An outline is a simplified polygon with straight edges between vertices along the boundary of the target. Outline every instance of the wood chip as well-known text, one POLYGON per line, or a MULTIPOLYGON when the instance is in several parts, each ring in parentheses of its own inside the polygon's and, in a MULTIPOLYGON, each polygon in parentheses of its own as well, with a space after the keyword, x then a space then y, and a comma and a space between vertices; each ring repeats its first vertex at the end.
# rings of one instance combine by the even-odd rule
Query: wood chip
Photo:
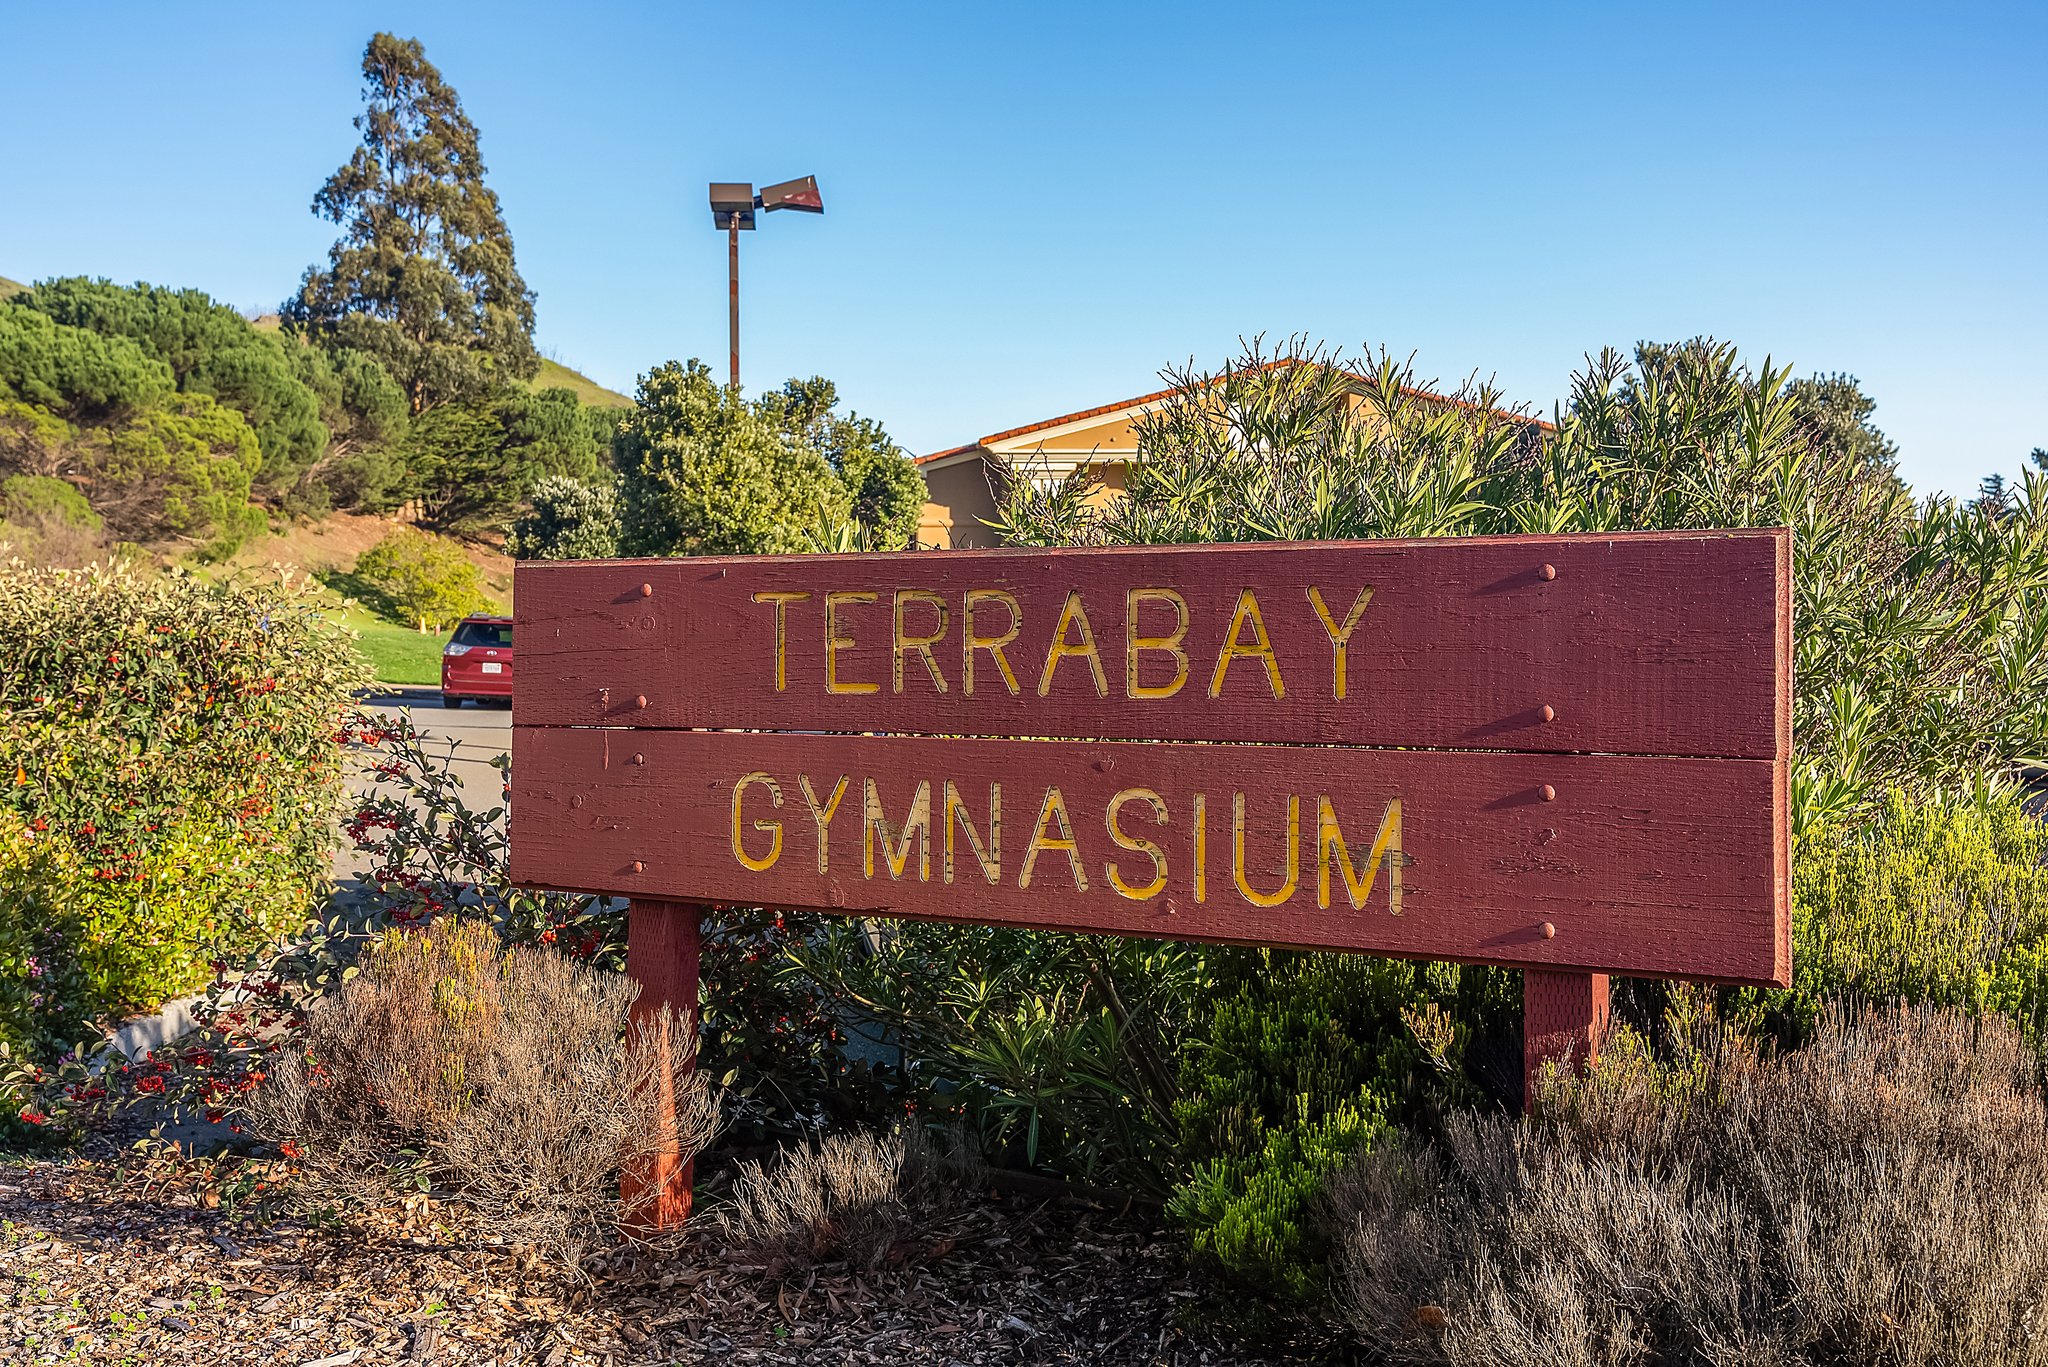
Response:
POLYGON ((347 1367, 358 1360, 363 1354, 363 1348, 356 1348, 343 1353, 301 1363, 298 1367, 347 1367))
POLYGON ((1301 1342, 1263 1354, 1202 1334, 1188 1308, 1206 1293, 1155 1208, 965 1194, 904 1243, 902 1259, 875 1272, 828 1261, 779 1276, 721 1246, 715 1222, 702 1219, 681 1235, 602 1251, 581 1281, 536 1265, 517 1249, 466 1232, 459 1209, 437 1200, 423 1219, 399 1210, 355 1212, 346 1231, 312 1229, 280 1206, 234 1220, 203 1203, 188 1174, 157 1169, 145 1184, 107 1158, 70 1156, 10 1168, 15 1190, 0 1189, 0 1213, 24 1243, 0 1256, 0 1345, 62 1341, 77 1361, 146 1362, 151 1367, 235 1367, 256 1362, 294 1367, 573 1367, 771 1363, 825 1367, 1007 1367, 1025 1361, 1063 1367, 1243 1367, 1355 1360, 1347 1346, 1305 1331, 1301 1342), (224 1275, 231 1264, 248 1265, 247 1283, 224 1275), (145 1340, 118 1326, 146 1321, 145 1340))

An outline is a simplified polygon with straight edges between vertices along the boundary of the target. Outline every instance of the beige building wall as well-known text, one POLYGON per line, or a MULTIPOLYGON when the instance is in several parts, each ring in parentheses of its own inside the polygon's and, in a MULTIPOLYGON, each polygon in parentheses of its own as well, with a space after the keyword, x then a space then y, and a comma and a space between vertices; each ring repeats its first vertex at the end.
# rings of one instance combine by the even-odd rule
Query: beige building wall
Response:
POLYGON ((999 544, 995 534, 985 523, 997 511, 986 462, 978 457, 925 470, 929 496, 920 514, 918 545, 943 549, 990 547, 999 544))

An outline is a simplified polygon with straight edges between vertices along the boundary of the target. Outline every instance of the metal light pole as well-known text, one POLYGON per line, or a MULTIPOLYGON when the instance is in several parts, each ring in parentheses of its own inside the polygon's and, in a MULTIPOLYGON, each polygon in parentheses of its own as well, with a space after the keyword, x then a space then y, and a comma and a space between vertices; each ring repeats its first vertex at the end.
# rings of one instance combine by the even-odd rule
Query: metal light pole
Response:
POLYGON ((739 352, 739 230, 737 215, 729 225, 729 344, 730 386, 736 393, 740 387, 739 352))
POLYGON ((764 187, 758 196, 750 183, 710 183, 709 196, 715 226, 728 230, 729 306, 729 384, 735 393, 740 387, 739 350, 739 232, 756 228, 756 210, 769 211, 787 209, 822 214, 823 204, 814 175, 764 187))

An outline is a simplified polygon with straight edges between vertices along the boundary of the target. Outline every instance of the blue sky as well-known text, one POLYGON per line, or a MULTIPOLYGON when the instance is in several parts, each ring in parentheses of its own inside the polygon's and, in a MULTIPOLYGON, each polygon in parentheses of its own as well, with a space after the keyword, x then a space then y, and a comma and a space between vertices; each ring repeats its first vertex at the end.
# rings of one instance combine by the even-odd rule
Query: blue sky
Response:
POLYGON ((363 42, 379 27, 421 38, 479 126, 549 353, 624 391, 652 363, 694 355, 724 366, 724 242, 705 209, 706 181, 820 176, 826 216, 775 215, 743 242, 743 365, 749 389, 819 372, 916 452, 1151 389, 1163 364, 1224 359, 1241 334, 1305 332, 1355 350, 1384 344, 1448 383, 1475 372, 1547 412, 1587 350, 1710 333, 1799 366, 1858 375, 1916 488, 1961 491, 2048 443, 2048 5, 1109 5, 461 4, 9 5, 0 11, 9 128, 0 274, 25 279, 76 272, 199 287, 236 306, 274 308, 334 236, 307 208, 318 184, 351 151, 363 42))

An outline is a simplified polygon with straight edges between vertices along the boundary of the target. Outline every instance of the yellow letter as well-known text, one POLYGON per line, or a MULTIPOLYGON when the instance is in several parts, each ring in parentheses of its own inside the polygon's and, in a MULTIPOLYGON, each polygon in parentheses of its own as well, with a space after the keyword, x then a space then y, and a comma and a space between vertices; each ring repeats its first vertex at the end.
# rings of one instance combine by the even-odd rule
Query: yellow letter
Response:
POLYGON ((777 692, 784 691, 786 686, 786 610, 788 604, 806 600, 811 596, 808 592, 782 591, 756 591, 750 596, 755 603, 770 602, 774 604, 775 635, 774 642, 774 654, 777 692))
POLYGON ((1193 829, 1194 896, 1197 903, 1203 903, 1206 899, 1206 795, 1198 792, 1193 795, 1192 806, 1193 829))
POLYGON ((1247 587, 1239 595, 1222 650, 1218 657, 1208 691, 1210 698, 1220 697, 1229 664, 1238 657, 1257 657, 1263 662, 1271 695, 1276 700, 1284 697, 1284 686, 1278 664, 1273 652, 1254 591, 1247 587), (1250 623, 1255 635, 1253 644, 1241 644, 1238 638, 1246 621, 1250 623))
POLYGON ((1286 878, 1279 890, 1271 895, 1256 892, 1249 884, 1245 864, 1245 824, 1246 806, 1244 794, 1239 792, 1233 795, 1233 873, 1238 889, 1248 902, 1261 907, 1276 907, 1288 901, 1296 890, 1298 879, 1299 835, 1299 796, 1290 794, 1288 798, 1286 878))
POLYGON ((848 776, 840 775, 828 802, 821 809, 808 775, 800 775, 800 784, 816 828, 817 838, 817 871, 822 875, 827 872, 829 826, 848 787, 848 776))
POLYGON ((1356 872, 1328 795, 1318 798, 1318 907, 1327 908, 1331 905, 1330 855, 1336 855, 1352 909, 1362 908, 1369 896, 1383 857, 1389 856, 1389 912, 1394 915, 1402 914, 1401 868, 1406 859, 1402 849, 1402 803, 1397 797, 1388 803, 1362 874, 1356 872))
POLYGON ((1340 628, 1334 621, 1317 587, 1311 585, 1306 592, 1333 645, 1333 683, 1334 697, 1339 700, 1346 698, 1348 642, 1375 590, 1370 586, 1361 589, 1340 628))
POLYGON ((916 835, 919 854, 919 880, 928 882, 930 865, 929 830, 930 786, 928 781, 920 781, 914 793, 909 812, 900 830, 900 839, 892 843, 888 823, 874 779, 867 778, 864 787, 863 860, 865 877, 872 878, 874 870, 874 840, 879 837, 892 880, 901 879, 909 858, 912 833, 916 835))
POLYGON ((943 881, 950 885, 954 880, 954 835, 956 814, 972 851, 987 882, 991 885, 999 884, 1001 855, 1000 821, 1001 817, 1000 784, 991 783, 989 837, 986 848, 977 836, 971 817, 954 783, 949 778, 943 784, 944 822, 943 881))
POLYGON ((975 689, 974 652, 978 649, 986 649, 996 663, 1011 694, 1018 695, 1019 685, 1002 648, 1014 640, 1020 632, 1022 619, 1021 608, 1013 595, 1003 590, 982 589, 965 591, 963 602, 963 694, 973 696, 975 689), (977 634, 974 618, 977 605, 985 602, 1001 602, 1007 607, 1010 619, 1007 631, 996 637, 983 637, 977 634))
POLYGON ((1144 801, 1151 807, 1155 823, 1165 825, 1168 821, 1168 808, 1156 791, 1148 788, 1132 788, 1120 791, 1111 798, 1105 813, 1105 823, 1111 838, 1119 848, 1147 854, 1154 865, 1154 879, 1140 888, 1133 888, 1123 883, 1118 863, 1110 862, 1105 865, 1107 879, 1115 891, 1124 898, 1143 901, 1156 896, 1166 886, 1168 871, 1167 860, 1161 848, 1152 841, 1122 833, 1117 824, 1118 810, 1128 801, 1144 801))
POLYGON ((937 690, 941 695, 947 691, 947 684, 936 663, 930 647, 943 640, 947 632, 949 616, 947 604, 940 595, 925 590, 899 589, 895 592, 893 607, 893 692, 903 693, 905 655, 919 654, 937 690), (931 635, 907 636, 904 629, 904 607, 907 601, 929 604, 936 612, 936 626, 931 635))
POLYGON ((743 847, 741 822, 743 797, 748 787, 758 782, 768 788, 772 805, 779 809, 784 803, 779 786, 771 776, 760 771, 743 775, 734 785, 731 808, 731 849, 737 860, 752 871, 768 871, 777 861, 783 847, 782 822, 757 818, 752 824, 754 830, 771 831, 771 844, 766 855, 758 859, 747 854, 743 847))
POLYGON ((1189 657, 1182 644, 1190 623, 1189 607, 1180 593, 1167 588, 1137 588, 1127 592, 1126 617, 1126 647, 1125 669, 1127 698, 1167 698, 1177 693, 1187 682, 1190 670, 1189 657), (1139 605, 1146 601, 1171 602, 1177 614, 1177 627, 1167 636, 1147 636, 1139 634, 1139 605), (1139 681, 1139 654, 1145 650, 1158 650, 1170 653, 1176 662, 1176 674, 1169 685, 1142 685, 1139 681))
POLYGON ((1087 658, 1098 697, 1107 695, 1106 679, 1079 590, 1070 590, 1057 625, 1051 639, 1037 691, 1040 696, 1048 696, 1056 665, 1061 659, 1072 657, 1087 658), (1070 645, 1065 639, 1070 623, 1078 625, 1080 641, 1070 645))
POLYGON ((829 591, 825 594, 826 674, 826 690, 832 694, 871 694, 879 691, 880 684, 874 682, 840 681, 837 676, 837 654, 839 650, 853 647, 855 643, 851 637, 839 635, 838 608, 843 605, 877 602, 877 594, 872 592, 829 591))
POLYGON ((1061 850, 1068 856, 1076 890, 1085 892, 1088 886, 1063 798, 1057 787, 1047 789, 1040 813, 1020 871, 1018 888, 1029 888, 1037 855, 1044 850, 1061 850), (1059 838, 1049 838, 1044 834, 1049 818, 1057 818, 1060 834, 1059 838))

